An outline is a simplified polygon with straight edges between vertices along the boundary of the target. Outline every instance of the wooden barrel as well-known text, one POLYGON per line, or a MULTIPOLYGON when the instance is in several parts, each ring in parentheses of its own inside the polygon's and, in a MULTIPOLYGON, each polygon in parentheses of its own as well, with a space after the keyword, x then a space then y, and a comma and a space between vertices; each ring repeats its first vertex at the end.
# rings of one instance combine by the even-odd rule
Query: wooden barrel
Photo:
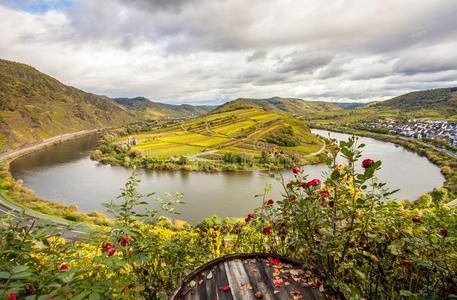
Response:
POLYGON ((170 295, 169 299, 176 300, 180 299, 191 300, 205 300, 272 299, 327 299, 326 295, 322 293, 323 287, 323 280, 299 261, 278 255, 263 253, 251 253, 249 254, 236 254, 224 256, 201 266, 184 279, 181 285, 170 295))

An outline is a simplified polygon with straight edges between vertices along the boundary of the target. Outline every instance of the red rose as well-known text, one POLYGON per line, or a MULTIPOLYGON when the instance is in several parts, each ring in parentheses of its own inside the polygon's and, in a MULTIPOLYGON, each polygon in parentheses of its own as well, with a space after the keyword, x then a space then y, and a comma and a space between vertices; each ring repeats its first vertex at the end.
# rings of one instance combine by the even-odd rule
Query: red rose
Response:
POLYGON ((362 167, 365 168, 369 168, 373 166, 374 162, 372 159, 364 159, 362 162, 362 167))
POLYGON ((289 199, 291 200, 289 201, 294 201, 292 202, 296 201, 297 197, 294 195, 290 195, 289 199))
POLYGON ((280 259, 278 258, 269 257, 267 258, 269 263, 272 265, 278 265, 280 263, 280 259))
POLYGON ((255 214, 249 213, 251 214, 247 214, 249 215, 245 218, 245 222, 248 222, 255 218, 255 214))
POLYGON ((417 223, 421 222, 421 217, 417 215, 416 215, 412 217, 412 221, 415 223, 417 223))
POLYGON ((448 229, 443 227, 443 228, 440 229, 440 232, 441 236, 446 237, 448 234, 448 229))
POLYGON ((113 256, 115 252, 115 248, 111 247, 112 248, 107 249, 108 255, 109 256, 113 256))
POLYGON ((330 197, 330 192, 327 190, 321 190, 320 193, 321 196, 324 197, 330 197))
POLYGON ((410 266, 408 265, 412 265, 416 262, 413 260, 402 260, 399 262, 403 265, 410 266))
POLYGON ((271 226, 267 226, 269 227, 265 227, 263 230, 263 234, 265 235, 269 235, 271 232, 271 228, 272 230, 271 226))
POLYGON ((269 205, 273 205, 274 204, 274 200, 272 199, 268 199, 270 200, 267 200, 266 204, 269 205))
POLYGON ((105 251, 108 250, 108 249, 113 247, 114 246, 110 243, 107 243, 103 245, 103 248, 105 251))
POLYGON ((113 247, 111 243, 106 243, 103 247, 106 252, 107 250, 108 256, 112 256, 115 252, 115 248, 113 247))
POLYGON ((305 184, 306 187, 315 187, 320 185, 321 183, 322 182, 318 179, 314 179, 310 181, 305 184))
POLYGON ((226 292, 230 291, 230 286, 227 284, 222 286, 218 289, 224 292, 226 292))
POLYGON ((281 279, 273 279, 273 281, 272 281, 274 286, 277 288, 281 288, 283 283, 283 280, 281 279))
POLYGON ((292 169, 292 172, 295 174, 297 174, 301 172, 301 170, 298 166, 294 166, 292 169))
POLYGON ((8 299, 11 300, 16 300, 17 298, 17 294, 15 293, 11 293, 8 295, 8 299))
POLYGON ((241 231, 242 230, 240 226, 238 226, 235 228, 235 232, 239 234, 241 231))
POLYGON ((63 263, 59 265, 58 269, 61 271, 65 271, 69 269, 68 265, 64 263, 63 263))
POLYGON ((129 244, 130 238, 128 235, 125 235, 121 237, 120 242, 121 246, 125 247, 126 246, 129 244))

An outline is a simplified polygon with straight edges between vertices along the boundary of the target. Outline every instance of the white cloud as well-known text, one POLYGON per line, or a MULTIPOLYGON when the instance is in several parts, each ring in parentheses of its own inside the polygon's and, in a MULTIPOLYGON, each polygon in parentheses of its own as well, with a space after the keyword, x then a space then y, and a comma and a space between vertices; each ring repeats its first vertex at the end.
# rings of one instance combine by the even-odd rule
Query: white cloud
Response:
POLYGON ((361 0, 329 0, 315 1, 273 0, 269 1, 217 0, 150 0, 117 1, 99 0, 81 0, 55 10, 44 12, 28 12, 7 4, 11 1, 0 0, 0 57, 27 63, 69 84, 88 91, 113 96, 133 96, 142 95, 155 100, 170 102, 216 103, 238 97, 264 97, 279 96, 338 101, 347 100, 365 101, 384 98, 417 89, 457 85, 457 48, 457 2, 452 0, 420 1, 373 0, 369 2, 361 0))

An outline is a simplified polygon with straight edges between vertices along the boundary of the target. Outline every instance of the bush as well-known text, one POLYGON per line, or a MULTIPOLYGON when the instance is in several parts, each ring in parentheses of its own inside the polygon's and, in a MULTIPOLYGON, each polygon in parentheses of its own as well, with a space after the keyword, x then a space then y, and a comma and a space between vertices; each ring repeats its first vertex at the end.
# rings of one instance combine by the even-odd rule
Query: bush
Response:
MULTIPOLYGON (((75 241, 61 238, 65 230, 41 220, 30 221, 25 215, 14 218, 6 214, 0 215, 0 293, 3 297, 13 292, 26 299, 163 299, 190 272, 207 261, 229 253, 252 252, 270 252, 284 255, 304 261, 308 266, 321 272, 325 281, 324 289, 332 288, 347 299, 438 299, 455 298, 455 284, 457 280, 457 210, 444 204, 449 196, 445 189, 437 189, 423 198, 433 202, 423 208, 416 204, 391 200, 391 192, 374 176, 381 166, 380 161, 365 161, 363 171, 357 172, 362 147, 353 139, 332 146, 327 162, 329 169, 327 178, 310 180, 298 168, 294 168, 294 178, 288 182, 284 181, 283 199, 270 200, 263 194, 263 205, 244 220, 222 220, 216 216, 210 217, 197 226, 182 225, 178 227, 168 220, 161 217, 162 212, 175 213, 175 206, 181 202, 180 195, 163 200, 157 199, 160 209, 146 209, 147 197, 137 192, 138 181, 134 174, 130 177, 117 200, 105 205, 113 217, 110 227, 91 227, 75 241), (336 163, 339 153, 346 159, 346 163, 336 163)), ((89 219, 102 217, 96 213, 84 216, 89 219)), ((73 209, 67 215, 72 218, 73 209)))
POLYGON ((305 261, 310 266, 321 271, 326 279, 327 284, 349 299, 356 298, 374 299, 379 298, 397 299, 402 297, 417 298, 442 299, 454 296, 457 279, 457 241, 456 237, 457 223, 457 215, 455 209, 444 205, 447 200, 447 190, 440 188, 425 197, 435 205, 423 209, 397 201, 389 201, 391 193, 383 183, 379 183, 375 176, 381 165, 380 161, 367 163, 362 172, 358 172, 356 167, 361 156, 362 145, 357 145, 356 140, 352 139, 347 142, 341 142, 333 148, 332 155, 327 161, 329 168, 328 177, 321 181, 317 179, 310 180, 300 172, 296 172, 294 180, 285 184, 284 198, 271 205, 266 202, 255 213, 256 217, 250 220, 250 225, 256 227, 258 235, 263 235, 263 243, 267 251, 281 254, 305 261), (338 164, 336 158, 340 152, 347 162, 343 164, 338 164))

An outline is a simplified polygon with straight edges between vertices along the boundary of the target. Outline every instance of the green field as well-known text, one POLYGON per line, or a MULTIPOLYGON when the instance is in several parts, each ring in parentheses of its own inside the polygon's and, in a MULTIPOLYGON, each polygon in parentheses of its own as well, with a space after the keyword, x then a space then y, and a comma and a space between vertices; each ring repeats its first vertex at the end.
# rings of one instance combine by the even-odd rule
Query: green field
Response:
MULTIPOLYGON (((185 156, 192 160, 201 160, 209 154, 214 155, 222 155, 228 152, 236 154, 245 153, 258 158, 263 151, 281 151, 287 154, 308 155, 318 151, 322 148, 323 142, 317 137, 311 134, 305 123, 288 115, 268 112, 262 109, 252 108, 210 114, 194 119, 184 121, 167 128, 133 135, 138 144, 130 148, 140 151, 143 157, 164 158, 185 156), (267 138, 272 135, 279 135, 284 128, 288 128, 293 134, 294 139, 298 141, 298 145, 287 146, 266 142, 267 138)), ((127 136, 118 138, 115 142, 122 143, 127 141, 127 136)))

